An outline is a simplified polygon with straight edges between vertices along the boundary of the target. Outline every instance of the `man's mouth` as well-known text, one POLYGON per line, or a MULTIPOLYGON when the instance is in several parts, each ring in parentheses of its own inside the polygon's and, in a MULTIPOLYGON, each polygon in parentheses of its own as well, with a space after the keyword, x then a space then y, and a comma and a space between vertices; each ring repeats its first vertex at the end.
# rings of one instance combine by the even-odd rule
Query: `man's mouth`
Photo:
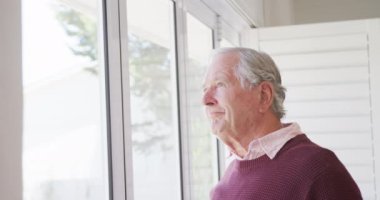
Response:
POLYGON ((211 111, 213 112, 209 112, 209 114, 208 114, 210 118, 214 118, 219 117, 225 114, 225 112, 221 111, 211 111))

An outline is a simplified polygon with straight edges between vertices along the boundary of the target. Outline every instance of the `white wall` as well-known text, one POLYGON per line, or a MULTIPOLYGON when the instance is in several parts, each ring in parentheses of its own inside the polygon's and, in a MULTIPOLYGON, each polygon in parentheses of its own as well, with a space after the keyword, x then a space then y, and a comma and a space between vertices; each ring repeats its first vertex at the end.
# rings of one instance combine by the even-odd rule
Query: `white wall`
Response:
MULTIPOLYGON (((340 21, 360 19, 376 18, 380 17, 380 0, 306 0, 264 0, 264 27, 273 26, 279 26, 297 24, 318 23, 325 22, 340 21)), ((246 10, 253 10, 256 8, 246 8, 246 10)), ((241 4, 241 6, 246 7, 246 5, 241 4)))
POLYGON ((357 19, 378 18, 380 17, 380 0, 317 0, 293 0, 294 10, 294 19, 295 24, 316 23, 322 22, 337 21, 353 20, 357 19))
POLYGON ((1 29, 0 34, 0 199, 5 200, 22 200, 22 91, 21 56, 22 52, 21 47, 21 0, 13 0, 11 1, 0 1, 0 25, 1 29))
POLYGON ((293 0, 265 0, 264 3, 264 26, 290 25, 295 23, 294 22, 294 12, 293 8, 294 8, 293 4, 293 0))

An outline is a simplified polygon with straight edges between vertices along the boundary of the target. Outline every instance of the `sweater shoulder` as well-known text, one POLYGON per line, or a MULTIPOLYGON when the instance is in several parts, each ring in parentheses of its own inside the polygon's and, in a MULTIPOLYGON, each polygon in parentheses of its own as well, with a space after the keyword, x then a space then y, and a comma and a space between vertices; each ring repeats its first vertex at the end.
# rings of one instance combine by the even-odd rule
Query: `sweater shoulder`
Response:
POLYGON ((284 149, 283 156, 287 162, 294 163, 290 165, 296 166, 297 170, 305 184, 309 186, 308 199, 362 199, 360 190, 349 172, 333 151, 322 147, 312 142, 305 135, 304 138, 295 144, 290 143, 288 148, 284 149))
POLYGON ((313 142, 304 134, 302 134, 288 141, 280 151, 278 155, 281 156, 289 154, 297 154, 297 155, 305 158, 314 157, 318 155, 324 157, 328 157, 332 156, 334 157, 335 155, 331 150, 324 148, 313 142))
POLYGON ((292 163, 298 166, 299 170, 305 170, 305 172, 309 173, 313 172, 315 176, 316 176, 329 168, 344 168, 343 164, 342 164, 333 151, 322 147, 316 144, 309 139, 308 139, 306 135, 300 135, 289 141, 283 148, 276 157, 278 156, 277 160, 278 159, 283 161, 292 163))

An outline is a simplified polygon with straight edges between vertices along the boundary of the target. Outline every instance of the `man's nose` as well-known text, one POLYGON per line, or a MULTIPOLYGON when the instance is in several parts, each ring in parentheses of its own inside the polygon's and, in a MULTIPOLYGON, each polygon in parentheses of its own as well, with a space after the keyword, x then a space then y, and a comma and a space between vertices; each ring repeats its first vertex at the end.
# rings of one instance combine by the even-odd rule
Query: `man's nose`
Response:
POLYGON ((214 92, 213 89, 209 88, 211 89, 208 89, 204 92, 203 97, 203 104, 206 106, 211 106, 216 104, 217 102, 217 101, 214 96, 214 92))

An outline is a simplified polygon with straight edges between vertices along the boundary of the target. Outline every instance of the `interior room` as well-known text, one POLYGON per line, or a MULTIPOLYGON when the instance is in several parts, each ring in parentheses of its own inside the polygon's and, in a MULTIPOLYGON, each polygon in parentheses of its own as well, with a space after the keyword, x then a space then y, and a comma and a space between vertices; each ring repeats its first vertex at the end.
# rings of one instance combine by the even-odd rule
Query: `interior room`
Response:
POLYGON ((202 86, 213 49, 243 47, 265 52, 272 57, 278 67, 287 92, 284 104, 286 114, 282 122, 297 122, 305 134, 316 143, 333 151, 356 181, 364 200, 380 200, 380 101, 380 0, 112 0, 14 0, 0 2, 0 200, 203 200, 210 199, 210 192, 222 177, 229 164, 230 151, 211 132, 202 101, 202 86))

